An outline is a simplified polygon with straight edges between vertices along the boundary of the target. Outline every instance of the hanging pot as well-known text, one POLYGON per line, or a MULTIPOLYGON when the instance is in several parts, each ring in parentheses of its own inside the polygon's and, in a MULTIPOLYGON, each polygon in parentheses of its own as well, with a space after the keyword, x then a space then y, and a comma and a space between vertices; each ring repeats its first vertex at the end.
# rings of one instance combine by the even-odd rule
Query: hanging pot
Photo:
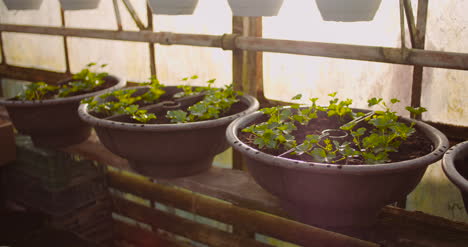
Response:
POLYGON ((283 0, 227 0, 234 16, 276 16, 278 13, 283 3, 283 0))
POLYGON ((148 0, 148 2, 150 6, 153 13, 153 14, 168 15, 192 15, 198 3, 198 0, 148 0))
POLYGON ((461 193, 464 201, 465 206, 465 210, 468 214, 468 140, 449 149, 445 154, 442 161, 442 166, 445 173, 451 182, 457 186, 461 193))
POLYGON ((100 2, 100 0, 60 0, 61 5, 64 10, 73 10, 92 9, 96 9, 98 6, 100 2))
POLYGON ((8 10, 35 10, 39 9, 43 1, 44 0, 4 0, 4 2, 8 10))
POLYGON ((316 0, 316 3, 321 15, 323 20, 328 21, 356 22, 357 21, 372 21, 381 3, 381 0, 316 0))

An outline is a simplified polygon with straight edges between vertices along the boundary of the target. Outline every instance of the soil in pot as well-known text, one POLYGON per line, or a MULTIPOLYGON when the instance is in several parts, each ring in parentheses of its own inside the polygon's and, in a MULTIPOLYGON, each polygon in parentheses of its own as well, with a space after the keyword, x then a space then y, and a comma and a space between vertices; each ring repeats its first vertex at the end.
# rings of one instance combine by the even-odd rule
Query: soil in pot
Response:
MULTIPOLYGON (((416 132, 405 141, 402 143, 398 152, 390 153, 390 162, 397 162, 411 159, 423 156, 429 153, 433 150, 433 144, 425 135, 420 132, 416 132)), ((327 117, 325 113, 319 113, 317 118, 312 120, 306 125, 295 123, 297 129, 291 133, 296 137, 297 142, 301 143, 305 140, 307 135, 321 135, 324 130, 338 130, 342 124, 339 120, 337 116, 327 117)), ((259 147, 254 144, 255 136, 253 133, 239 132, 239 139, 249 146, 253 146, 265 153, 286 158, 299 160, 307 162, 314 162, 314 158, 307 154, 299 155, 288 153, 288 149, 283 147, 278 149, 273 149, 265 147, 259 147)), ((340 161, 335 164, 357 165, 365 163, 361 156, 356 158, 340 161)), ((353 138, 350 134, 345 137, 337 137, 336 140, 348 142, 352 143, 353 138)), ((360 122, 355 128, 363 127, 367 129, 373 128, 367 122, 360 122)), ((251 123, 254 124, 258 124, 264 122, 268 119, 266 115, 251 123)), ((367 132, 363 137, 370 136, 367 132)), ((353 119, 349 118, 345 122, 351 121, 353 119)), ((321 144, 325 145, 322 139, 321 144)), ((334 133, 339 135, 342 133, 334 133)))

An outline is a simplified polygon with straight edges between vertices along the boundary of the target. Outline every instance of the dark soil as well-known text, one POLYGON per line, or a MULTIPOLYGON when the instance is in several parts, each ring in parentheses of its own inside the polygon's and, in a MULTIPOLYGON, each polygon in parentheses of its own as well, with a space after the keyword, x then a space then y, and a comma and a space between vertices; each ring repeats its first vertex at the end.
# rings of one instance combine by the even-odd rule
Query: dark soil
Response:
MULTIPOLYGON (((399 151, 394 153, 388 153, 392 162, 396 162, 413 159, 430 153, 434 148, 431 141, 423 134, 418 130, 400 145, 399 151)), ((321 135, 323 130, 330 129, 337 129, 345 123, 352 119, 347 119, 342 122, 335 116, 331 117, 330 118, 319 114, 319 117, 310 121, 308 125, 304 126, 296 123, 297 130, 292 133, 295 136, 297 143, 302 143, 307 135, 321 135)), ((254 147, 263 152, 276 156, 281 155, 289 150, 283 149, 276 149, 260 148, 253 143, 255 136, 251 133, 240 132, 238 134, 240 140, 250 146, 254 147)), ((288 154, 282 155, 282 157, 309 162, 313 162, 312 157, 306 154, 301 155, 288 154)), ((348 165, 355 165, 364 164, 364 160, 360 158, 356 158, 354 159, 348 159, 348 165)), ((373 127, 363 121, 354 128, 364 127, 369 130, 373 127)), ((251 124, 254 124, 264 122, 268 119, 265 115, 251 124)), ((340 142, 345 141, 352 142, 352 136, 350 135, 344 138, 338 138, 340 142)), ((345 164, 345 161, 336 163, 339 164, 345 164)), ((334 138, 328 138, 332 140, 334 138)))

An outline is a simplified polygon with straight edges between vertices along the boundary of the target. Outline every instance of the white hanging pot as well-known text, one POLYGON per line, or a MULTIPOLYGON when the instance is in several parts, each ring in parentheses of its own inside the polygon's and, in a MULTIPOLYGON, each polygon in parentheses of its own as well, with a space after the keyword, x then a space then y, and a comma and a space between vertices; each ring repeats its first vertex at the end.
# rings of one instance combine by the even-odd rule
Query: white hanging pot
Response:
POLYGON ((28 10, 39 9, 43 1, 44 0, 4 0, 4 2, 8 10, 28 10))
POLYGON ((276 16, 278 13, 283 3, 283 0, 227 0, 234 16, 276 16))
POLYGON ((198 3, 198 0, 148 0, 148 2, 150 6, 153 13, 153 14, 170 15, 192 15, 198 3))
POLYGON ((381 3, 381 0, 316 0, 316 3, 321 15, 323 20, 328 21, 356 22, 357 21, 372 21, 381 3))
POLYGON ((61 5, 64 10, 73 10, 92 9, 96 9, 98 6, 100 2, 100 0, 60 0, 61 5))

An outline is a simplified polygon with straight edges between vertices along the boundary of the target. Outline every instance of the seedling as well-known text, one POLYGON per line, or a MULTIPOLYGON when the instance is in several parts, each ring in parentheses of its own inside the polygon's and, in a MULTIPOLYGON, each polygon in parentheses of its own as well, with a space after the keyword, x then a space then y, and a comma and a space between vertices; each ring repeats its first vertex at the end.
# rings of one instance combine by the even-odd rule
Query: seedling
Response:
MULTIPOLYGON (((372 98, 368 102, 369 107, 378 106, 382 109, 365 114, 361 112, 354 113, 350 107, 353 101, 349 99, 342 101, 336 98, 336 93, 331 93, 328 107, 321 107, 316 105, 317 98, 310 99, 312 105, 308 107, 301 107, 297 104, 293 104, 290 108, 278 107, 267 108, 260 110, 270 118, 266 121, 245 128, 241 131, 254 134, 254 144, 261 148, 287 150, 278 156, 283 156, 287 154, 298 155, 309 155, 315 162, 336 163, 340 162, 347 164, 350 159, 361 159, 367 164, 373 164, 389 162, 389 153, 398 151, 399 145, 415 132, 414 123, 407 124, 398 121, 398 117, 382 99, 372 98), (324 112, 328 117, 337 116, 342 125, 339 129, 323 130, 321 135, 307 135, 302 143, 298 144, 293 133, 297 130, 299 125, 307 125, 310 120, 317 118, 317 112, 324 112), (355 128, 361 122, 367 123, 368 128, 364 127, 355 128), (351 140, 344 137, 351 136, 351 140)), ((405 108, 413 114, 420 114, 426 110, 422 107, 418 108, 405 108)), ((397 104, 399 99, 391 99, 390 104, 397 104)), ((296 95, 292 100, 298 100, 302 96, 296 95)))
POLYGON ((141 110, 139 105, 147 104, 151 104, 157 101, 166 92, 162 89, 165 86, 159 82, 155 77, 151 77, 149 82, 143 84, 149 87, 145 93, 139 96, 135 96, 136 90, 134 89, 122 89, 101 95, 99 100, 92 98, 87 98, 81 102, 89 104, 87 108, 94 112, 102 114, 106 117, 122 114, 128 115, 133 119, 139 122, 146 123, 153 119, 156 119, 156 115, 152 113, 147 113, 147 110, 141 110))
MULTIPOLYGON (((41 100, 51 98, 62 98, 84 93, 94 91, 98 87, 105 83, 104 78, 109 74, 105 72, 98 73, 91 71, 91 67, 96 66, 96 63, 89 63, 86 67, 78 73, 73 75, 71 81, 65 84, 56 86, 52 85, 49 85, 44 82, 31 83, 31 84, 26 86, 24 91, 15 97, 21 100, 41 100)), ((107 66, 106 64, 100 66, 101 69, 107 66)))
MULTIPOLYGON (((149 113, 145 110, 140 109, 140 105, 148 105, 153 104, 158 101, 161 96, 165 93, 164 86, 153 76, 148 83, 142 83, 150 88, 140 96, 135 95, 136 90, 128 89, 117 90, 100 96, 100 100, 91 99, 86 99, 81 103, 88 103, 88 109, 96 113, 102 114, 106 117, 122 114, 128 115, 133 119, 139 122, 146 123, 156 118, 155 114, 149 113)), ((226 113, 234 103, 238 102, 237 96, 242 94, 233 90, 232 85, 224 88, 213 88, 212 86, 216 79, 212 79, 207 82, 208 86, 204 87, 179 86, 183 91, 174 95, 173 98, 177 99, 198 94, 203 94, 204 98, 200 101, 188 107, 186 111, 182 110, 173 110, 167 111, 166 116, 172 123, 185 123, 217 118, 226 113)), ((182 79, 185 81, 199 78, 196 76, 182 79)))
POLYGON ((200 101, 189 107, 188 107, 187 111, 181 110, 176 110, 168 111, 165 117, 169 119, 174 123, 180 123, 200 121, 217 118, 228 111, 234 103, 238 102, 237 96, 243 94, 234 90, 231 84, 223 88, 213 88, 212 85, 215 81, 214 79, 208 81, 208 86, 196 88, 194 92, 193 89, 184 86, 182 94, 176 95, 180 98, 180 95, 186 96, 193 95, 197 93, 201 93, 205 94, 204 98, 200 101))

